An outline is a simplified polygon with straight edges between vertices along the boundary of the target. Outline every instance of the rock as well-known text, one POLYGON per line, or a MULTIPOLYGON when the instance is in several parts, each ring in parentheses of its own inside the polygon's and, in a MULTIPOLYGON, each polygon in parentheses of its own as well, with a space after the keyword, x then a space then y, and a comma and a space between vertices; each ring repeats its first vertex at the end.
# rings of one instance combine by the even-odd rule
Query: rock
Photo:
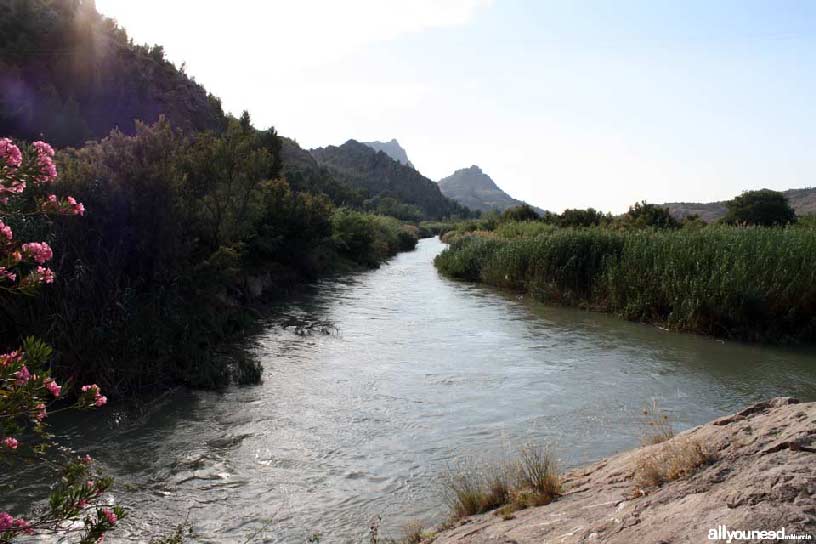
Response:
POLYGON ((608 544, 707 542, 710 529, 725 525, 728 530, 757 530, 776 531, 785 528, 786 534, 811 532, 816 539, 816 403, 802 403, 790 398, 777 398, 750 407, 736 414, 679 434, 668 442, 636 449, 565 474, 565 495, 549 505, 516 512, 513 520, 505 521, 492 513, 466 519, 462 525, 442 532, 434 539, 435 544, 475 544, 513 541, 522 544, 603 542, 608 544), (639 494, 633 479, 635 466, 640 457, 667 445, 677 445, 685 442, 702 443, 712 460, 690 475, 639 494))

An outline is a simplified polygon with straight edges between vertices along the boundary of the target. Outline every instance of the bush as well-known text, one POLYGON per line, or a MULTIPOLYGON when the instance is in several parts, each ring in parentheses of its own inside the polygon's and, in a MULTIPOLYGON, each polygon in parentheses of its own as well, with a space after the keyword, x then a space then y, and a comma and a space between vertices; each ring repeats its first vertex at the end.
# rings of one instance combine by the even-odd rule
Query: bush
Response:
POLYGON ((506 516, 512 511, 547 504, 562 494, 561 480, 555 459, 547 448, 529 445, 521 448, 515 460, 487 463, 479 463, 472 460, 466 460, 448 471, 442 482, 444 493, 451 510, 451 516, 455 519, 480 514, 503 507, 501 513, 506 516))
POLYGON ((766 189, 756 191, 748 191, 726 203, 727 212, 723 220, 726 224, 756 226, 783 226, 796 222, 796 214, 782 193, 766 189))

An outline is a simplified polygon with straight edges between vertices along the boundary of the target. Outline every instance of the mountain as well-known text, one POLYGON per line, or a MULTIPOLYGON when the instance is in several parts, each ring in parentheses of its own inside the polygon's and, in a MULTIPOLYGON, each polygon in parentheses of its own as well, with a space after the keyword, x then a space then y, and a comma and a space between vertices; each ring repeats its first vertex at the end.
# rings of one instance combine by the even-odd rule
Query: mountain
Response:
POLYGON ((175 126, 187 131, 223 129, 226 122, 220 101, 165 59, 162 47, 135 45, 115 22, 99 14, 93 0, 0 0, 0 134, 30 140, 43 138, 58 146, 81 145, 85 140, 105 136, 115 127, 132 134, 136 119, 152 124, 162 114, 175 126))
POLYGON ((382 151, 377 151, 365 144, 350 140, 340 146, 332 146, 310 150, 319 165, 326 167, 337 181, 359 190, 363 190, 373 197, 392 198, 404 203, 417 206, 427 218, 439 218, 468 215, 469 211, 459 204, 445 197, 436 183, 421 175, 418 171, 395 160, 382 151))
POLYGON ((302 149, 294 140, 281 136, 281 173, 295 191, 326 194, 336 206, 346 206, 354 208, 362 208, 366 200, 370 198, 369 192, 363 189, 356 189, 348 185, 338 182, 329 168, 319 164, 308 150, 302 149))
MULTIPOLYGON (((716 221, 726 214, 726 201, 719 201, 710 203, 689 203, 683 202, 662 204, 661 207, 668 208, 671 214, 678 219, 691 215, 698 215, 703 221, 710 222, 716 221)), ((782 192, 798 216, 816 214, 816 186, 811 188, 791 189, 782 192)))
MULTIPOLYGON (((444 178, 438 182, 439 187, 444 195, 473 210, 487 211, 496 210, 501 211, 524 204, 524 202, 513 198, 496 185, 496 183, 477 166, 473 165, 469 168, 457 170, 450 176, 444 178)), ((535 208, 539 214, 546 213, 541 208, 535 208)))
POLYGON ((381 151, 383 152, 393 159, 404 165, 415 168, 408 158, 406 150, 402 148, 396 139, 393 139, 389 142, 382 142, 378 141, 370 142, 362 142, 363 144, 368 146, 377 151, 381 151))

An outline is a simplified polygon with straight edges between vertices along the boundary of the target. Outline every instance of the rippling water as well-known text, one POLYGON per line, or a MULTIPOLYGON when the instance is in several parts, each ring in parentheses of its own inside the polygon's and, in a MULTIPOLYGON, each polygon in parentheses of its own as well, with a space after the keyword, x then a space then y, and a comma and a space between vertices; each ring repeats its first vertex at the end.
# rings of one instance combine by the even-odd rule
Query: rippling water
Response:
POLYGON ((58 430, 76 448, 93 453, 117 477, 117 499, 135 511, 121 539, 158 532, 187 517, 196 529, 196 542, 242 542, 253 535, 258 542, 304 543, 312 533, 322 533, 322 542, 361 542, 371 519, 381 514, 385 531, 393 532, 410 519, 438 522, 444 509, 437 482, 448 466, 465 456, 496 457, 528 441, 553 444, 564 467, 586 462, 638 445, 638 415, 645 404, 656 397, 681 428, 696 425, 755 401, 782 394, 816 401, 816 352, 724 343, 708 338, 671 333, 600 314, 533 304, 510 295, 441 278, 432 266, 432 259, 443 247, 438 240, 423 240, 416 251, 401 255, 379 270, 325 282, 286 306, 287 313, 335 324, 337 334, 301 336, 272 322, 252 347, 264 364, 264 385, 231 389, 224 393, 180 392, 147 411, 116 409, 60 424, 58 430))

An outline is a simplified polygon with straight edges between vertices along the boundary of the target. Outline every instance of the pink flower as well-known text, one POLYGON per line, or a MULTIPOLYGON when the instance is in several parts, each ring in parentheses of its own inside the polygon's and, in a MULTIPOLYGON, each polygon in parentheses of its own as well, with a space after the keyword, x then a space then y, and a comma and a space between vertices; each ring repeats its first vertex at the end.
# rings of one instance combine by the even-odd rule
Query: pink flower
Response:
POLYGON ((43 283, 49 284, 53 283, 54 279, 54 274, 51 269, 46 267, 38 266, 36 270, 36 273, 40 282, 45 282, 43 283))
POLYGON ((33 534, 33 529, 31 528, 31 524, 27 521, 21 518, 14 519, 14 527, 19 530, 27 534, 33 534))
POLYGON ((9 241, 11 241, 13 237, 13 232, 11 228, 3 223, 4 222, 0 221, 0 237, 4 237, 5 238, 9 241))
POLYGON ((4 267, 0 267, 0 279, 7 279, 11 282, 15 282, 17 277, 16 273, 9 271, 4 267))
POLYGON ((71 207, 71 211, 74 215, 78 215, 83 216, 85 211, 85 207, 82 203, 78 203, 72 196, 67 196, 66 200, 71 207))
POLYGON ((36 176, 36 182, 43 183, 51 182, 57 178, 57 170, 53 161, 54 151, 50 145, 41 141, 37 141, 32 144, 37 154, 37 161, 41 175, 36 176))
POLYGON ((46 407, 44 403, 38 403, 35 407, 37 411, 34 417, 38 422, 42 422, 46 418, 47 414, 46 407))
POLYGON ((21 355, 18 351, 15 351, 0 355, 0 367, 3 367, 18 361, 21 359, 21 355))
POLYGON ((86 454, 85 456, 81 458, 81 462, 86 465, 90 465, 93 461, 92 457, 90 455, 86 454))
POLYGON ((4 446, 9 449, 13 449, 11 450, 17 449, 19 443, 18 440, 13 437, 6 437, 3 442, 4 446))
POLYGON ((16 385, 21 386, 26 384, 31 379, 31 375, 29 371, 25 365, 19 370, 15 374, 16 378, 16 385))
POLYGON ((47 378, 44 382, 44 386, 54 397, 59 398, 61 391, 61 386, 58 385, 56 381, 51 378, 47 378))
POLYGON ((90 490, 93 490, 95 487, 95 483, 92 481, 90 480, 86 482, 86 488, 90 490))
POLYGON ((38 155, 43 156, 53 157, 55 153, 52 147, 48 143, 41 141, 35 141, 32 145, 35 149, 38 155))
POLYGON ((118 520, 117 516, 116 515, 113 511, 108 508, 103 508, 102 513, 111 525, 115 525, 118 520))
POLYGON ((6 531, 12 527, 14 522, 14 518, 6 512, 0 512, 0 534, 6 531))
POLYGON ((95 398, 95 406, 100 407, 106 404, 108 400, 106 396, 102 396, 100 395, 95 398))
POLYGON ((31 243, 27 243, 22 245, 23 252, 29 255, 38 263, 42 264, 48 261, 54 256, 51 247, 45 242, 33 242, 31 243))
POLYGON ((11 140, 7 138, 0 138, 0 160, 2 160, 9 166, 13 168, 19 167, 22 163, 22 154, 19 148, 13 144, 11 140))
POLYGON ((88 504, 87 500, 83 499, 82 499, 77 502, 77 507, 81 509, 87 507, 88 505, 88 504))
POLYGON ((81 387, 81 391, 83 392, 92 391, 98 392, 99 388, 96 384, 92 384, 94 385, 85 385, 81 387))

